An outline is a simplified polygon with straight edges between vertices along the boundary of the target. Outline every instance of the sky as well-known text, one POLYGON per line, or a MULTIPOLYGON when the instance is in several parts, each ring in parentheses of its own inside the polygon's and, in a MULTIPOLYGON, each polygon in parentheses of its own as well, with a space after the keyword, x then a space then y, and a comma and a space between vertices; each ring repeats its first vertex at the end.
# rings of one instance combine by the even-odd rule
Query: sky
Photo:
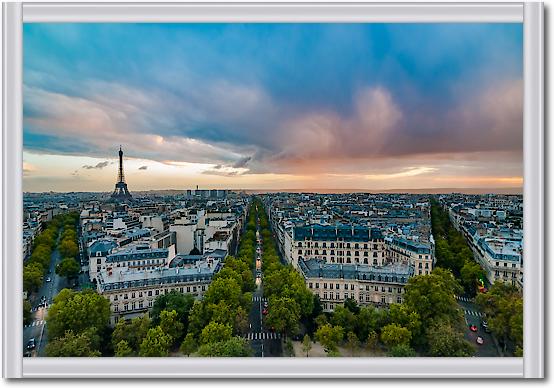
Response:
POLYGON ((523 24, 96 24, 37 23, 24 25, 23 187, 25 191, 112 191, 117 177, 117 151, 123 146, 126 181, 131 190, 206 188, 253 189, 336 189, 375 190, 441 188, 492 188, 521 187, 523 180, 523 24))

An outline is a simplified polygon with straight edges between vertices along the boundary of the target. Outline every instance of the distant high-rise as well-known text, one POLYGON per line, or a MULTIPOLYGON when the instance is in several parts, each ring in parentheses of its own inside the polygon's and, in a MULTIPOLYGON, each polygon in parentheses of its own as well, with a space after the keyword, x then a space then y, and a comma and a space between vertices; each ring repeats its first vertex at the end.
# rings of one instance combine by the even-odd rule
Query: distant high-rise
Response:
POLYGON ((121 201, 127 200, 131 200, 132 196, 128 190, 126 182, 125 182, 123 166, 123 152, 120 145, 119 156, 119 165, 118 176, 117 181, 115 185, 115 189, 111 196, 113 199, 121 201))

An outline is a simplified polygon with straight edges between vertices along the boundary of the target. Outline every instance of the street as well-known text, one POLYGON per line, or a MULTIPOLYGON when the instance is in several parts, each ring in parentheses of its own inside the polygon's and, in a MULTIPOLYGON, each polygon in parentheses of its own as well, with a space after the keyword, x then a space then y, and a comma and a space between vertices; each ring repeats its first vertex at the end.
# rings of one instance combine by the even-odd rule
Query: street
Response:
MULTIPOLYGON (((43 356, 45 347, 47 340, 46 319, 48 308, 51 304, 53 299, 63 288, 67 287, 67 282, 65 278, 58 276, 55 272, 55 267, 62 259, 57 248, 52 252, 50 265, 48 273, 44 276, 43 283, 39 290, 30 297, 30 302, 33 307, 32 322, 23 328, 23 340, 24 354, 27 350, 26 345, 31 338, 35 338, 36 347, 31 353, 32 356, 43 356), (42 301, 46 301, 45 307, 41 306, 42 301)), ((61 230, 57 241, 58 242, 61 235, 61 230)))
POLYGON ((473 345, 476 350, 475 356, 482 357, 499 357, 500 355, 491 333, 486 333, 481 324, 483 315, 479 310, 479 308, 473 300, 466 297, 458 297, 457 300, 460 307, 464 313, 464 317, 466 324, 466 328, 464 332, 464 337, 473 345), (483 339, 484 343, 482 345, 478 345, 476 341, 479 336, 483 339), (470 325, 475 325, 477 328, 477 332, 472 332, 469 328, 470 325))
POLYGON ((280 335, 264 328, 263 323, 263 316, 264 302, 267 303, 267 299, 263 295, 263 277, 261 265, 262 249, 262 239, 259 230, 259 219, 258 217, 256 236, 257 240, 256 255, 256 263, 254 271, 254 275, 256 278, 256 290, 253 294, 252 301, 253 301, 251 310, 249 314, 250 329, 245 337, 250 341, 255 357, 274 357, 282 355, 282 348, 280 335))

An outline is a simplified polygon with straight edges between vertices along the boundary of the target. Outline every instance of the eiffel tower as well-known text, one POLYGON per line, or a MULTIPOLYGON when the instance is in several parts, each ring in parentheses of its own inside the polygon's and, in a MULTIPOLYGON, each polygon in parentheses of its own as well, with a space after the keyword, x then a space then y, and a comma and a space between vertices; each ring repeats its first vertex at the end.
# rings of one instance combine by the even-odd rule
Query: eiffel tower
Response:
POLYGON ((123 166, 123 152, 120 145, 119 156, 119 164, 118 177, 117 181, 115 185, 115 189, 110 198, 120 201, 131 200, 132 196, 128 190, 127 185, 125 181, 123 166))

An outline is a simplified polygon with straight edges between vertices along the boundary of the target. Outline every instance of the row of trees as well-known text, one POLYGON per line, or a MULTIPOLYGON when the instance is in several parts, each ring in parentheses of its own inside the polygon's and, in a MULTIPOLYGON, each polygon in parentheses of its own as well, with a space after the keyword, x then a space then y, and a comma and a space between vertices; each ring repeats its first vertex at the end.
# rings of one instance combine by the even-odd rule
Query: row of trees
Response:
POLYGON ((23 289, 29 294, 36 292, 42 283, 43 277, 46 273, 50 265, 52 253, 56 247, 59 231, 63 224, 65 215, 58 215, 51 220, 40 234, 34 239, 32 249, 31 255, 23 269, 23 289))
MULTIPOLYGON (((317 328, 314 338, 320 342, 330 356, 338 355, 338 346, 342 344, 353 353, 362 346, 374 353, 384 351, 391 356, 404 357, 414 356, 419 353, 428 356, 440 356, 447 357, 472 355, 474 351, 472 345, 463 338, 463 318, 455 300, 455 294, 460 291, 460 286, 449 270, 438 268, 429 275, 413 276, 406 286, 405 302, 401 304, 393 304, 386 308, 376 308, 372 306, 359 307, 353 299, 346 300, 344 306, 337 306, 332 314, 322 314, 316 318, 317 328)), ((308 346, 306 337, 304 347, 308 346)))
POLYGON ((108 300, 92 290, 77 292, 68 289, 64 289, 54 298, 54 302, 50 308, 47 317, 49 342, 45 349, 46 355, 53 357, 94 357, 109 354, 112 348, 109 343, 110 333, 109 321, 110 315, 110 304, 108 300))
POLYGON ((80 265, 77 259, 79 254, 78 239, 77 235, 78 213, 70 213, 70 216, 66 217, 64 221, 63 231, 58 245, 58 249, 62 258, 60 262, 56 267, 56 273, 61 276, 71 279, 77 276, 80 270, 80 265))
POLYGON ((314 305, 320 303, 314 300, 314 296, 307 288, 303 278, 291 265, 282 265, 262 202, 256 197, 252 204, 258 209, 263 250, 262 257, 262 266, 264 273, 264 295, 268 297, 270 307, 264 323, 276 331, 286 335, 293 335, 300 332, 301 324, 313 319, 314 305))
MULTIPOLYGON (((55 216, 51 221, 46 224, 44 230, 34 239, 32 249, 32 254, 24 266, 23 271, 23 288, 26 292, 28 297, 34 292, 36 292, 43 283, 43 279, 49 268, 51 261, 52 252, 59 246, 58 241, 58 236, 61 229, 71 224, 75 225, 78 219, 78 214, 74 212, 55 216)), ((28 299, 23 299, 23 321, 24 325, 31 323, 31 311, 32 305, 28 299)))
POLYGON ((454 228, 450 221, 448 212, 444 210, 436 200, 432 198, 431 203, 431 212, 432 230, 435 241, 435 252, 437 260, 437 266, 451 270, 455 277, 461 280, 465 293, 470 296, 476 296, 478 279, 484 279, 484 272, 478 263, 474 261, 472 253, 463 235, 454 228))
POLYGON ((499 340, 505 352, 510 352, 517 356, 523 356, 523 299, 521 294, 517 288, 507 283, 498 281, 493 284, 488 292, 477 296, 476 301, 483 311, 487 314, 489 327, 493 333, 499 340))

